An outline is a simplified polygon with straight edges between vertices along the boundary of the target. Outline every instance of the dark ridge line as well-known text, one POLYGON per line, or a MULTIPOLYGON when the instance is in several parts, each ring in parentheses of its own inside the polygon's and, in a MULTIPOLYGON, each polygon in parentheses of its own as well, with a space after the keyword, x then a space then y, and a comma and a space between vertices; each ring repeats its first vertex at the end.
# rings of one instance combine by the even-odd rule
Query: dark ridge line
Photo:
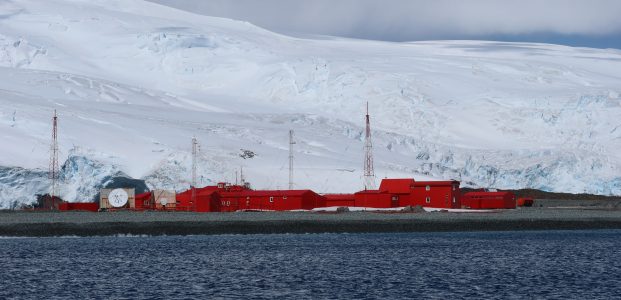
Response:
POLYGON ((294 234, 317 233, 389 233, 412 232, 453 232, 476 231, 511 231, 534 230, 576 230, 599 229, 621 229, 621 219, 601 220, 542 220, 462 220, 444 221, 414 220, 341 220, 333 221, 301 220, 291 221, 287 220, 273 221, 206 221, 158 222, 114 222, 92 223, 17 223, 0 225, 0 236, 20 237, 88 236, 135 235, 206 235, 229 234, 277 234, 290 233, 294 234))

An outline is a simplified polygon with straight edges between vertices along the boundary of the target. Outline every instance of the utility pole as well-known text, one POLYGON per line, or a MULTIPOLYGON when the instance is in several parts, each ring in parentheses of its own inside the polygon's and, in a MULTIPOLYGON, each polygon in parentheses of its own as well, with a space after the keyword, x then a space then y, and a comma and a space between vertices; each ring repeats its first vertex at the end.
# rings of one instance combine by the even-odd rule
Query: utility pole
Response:
POLYGON ((192 179, 191 183, 192 187, 196 187, 197 183, 197 158, 199 149, 198 146, 198 142, 195 136, 192 139, 192 179))
POLYGON ((241 185, 245 185, 245 180, 243 170, 243 166, 240 166, 240 179, 241 185))
POLYGON ((294 131, 293 130, 289 130, 289 190, 292 190, 294 185, 293 180, 293 145, 295 144, 294 137, 293 138, 294 131))
MULTIPOLYGON (((49 170, 48 177, 50 180, 50 195, 52 203, 54 203, 54 198, 58 196, 58 186, 59 172, 58 151, 59 153, 57 130, 58 119, 57 114, 55 109, 52 119, 52 139, 50 147, 50 151, 49 170)), ((54 208, 52 204, 52 210, 54 208)))
POLYGON ((368 102, 367 101, 366 114, 366 120, 365 143, 364 148, 365 152, 364 171, 364 190, 370 190, 375 189, 375 178, 373 161, 372 146, 371 134, 370 121, 368 102))
POLYGON ((192 208, 195 212, 197 203, 196 202, 196 196, 197 174, 197 158, 199 150, 199 147, 198 142, 195 136, 193 136, 192 141, 192 180, 191 184, 192 194, 191 193, 192 201, 192 208))

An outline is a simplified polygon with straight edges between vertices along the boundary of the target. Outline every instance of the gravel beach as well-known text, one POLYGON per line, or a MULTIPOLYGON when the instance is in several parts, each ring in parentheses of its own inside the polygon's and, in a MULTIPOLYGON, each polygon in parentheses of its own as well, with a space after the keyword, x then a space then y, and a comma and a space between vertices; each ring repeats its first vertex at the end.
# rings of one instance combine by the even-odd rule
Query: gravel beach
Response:
POLYGON ((537 201, 537 207, 476 213, 430 212, 409 213, 363 212, 330 213, 310 212, 246 212, 224 213, 160 212, 153 211, 135 212, 124 211, 110 212, 58 212, 6 211, 0 212, 0 236, 59 236, 68 235, 85 236, 127 234, 144 235, 233 234, 277 233, 370 232, 407 232, 540 230, 621 229, 621 211, 618 207, 619 202, 583 203, 537 201))

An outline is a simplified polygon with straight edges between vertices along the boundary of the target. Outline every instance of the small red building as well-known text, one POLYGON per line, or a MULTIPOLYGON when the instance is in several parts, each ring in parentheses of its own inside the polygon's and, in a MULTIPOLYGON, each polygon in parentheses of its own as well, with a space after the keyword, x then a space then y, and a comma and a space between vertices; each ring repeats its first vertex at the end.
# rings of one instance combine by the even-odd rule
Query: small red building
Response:
POLYGON ((59 210, 62 211, 68 211, 72 210, 85 211, 97 212, 99 209, 99 203, 95 202, 79 203, 75 203, 63 202, 59 204, 59 210))
POLYGON ((529 197, 520 197, 522 198, 517 198, 516 202, 518 207, 532 207, 534 203, 534 199, 529 197))
POLYGON ((464 194, 462 198, 462 204, 464 208, 479 209, 516 209, 516 199, 514 194, 510 192, 502 191, 479 191, 477 192, 469 192, 464 194))

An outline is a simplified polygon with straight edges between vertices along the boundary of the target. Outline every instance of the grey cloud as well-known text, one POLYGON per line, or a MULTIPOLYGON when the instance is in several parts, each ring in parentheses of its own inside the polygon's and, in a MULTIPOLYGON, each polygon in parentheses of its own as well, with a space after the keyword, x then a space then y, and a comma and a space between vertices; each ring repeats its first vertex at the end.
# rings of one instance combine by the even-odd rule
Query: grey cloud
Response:
POLYGON ((536 0, 511 1, 479 0, 464 1, 456 0, 316 0, 312 1, 290 0, 209 0, 205 1, 187 0, 151 0, 158 3, 203 14, 245 20, 270 30, 285 33, 302 33, 369 38, 383 37, 394 40, 413 40, 448 36, 453 37, 458 36, 507 35, 547 33, 574 35, 604 35, 621 33, 621 1, 613 0, 536 0))

